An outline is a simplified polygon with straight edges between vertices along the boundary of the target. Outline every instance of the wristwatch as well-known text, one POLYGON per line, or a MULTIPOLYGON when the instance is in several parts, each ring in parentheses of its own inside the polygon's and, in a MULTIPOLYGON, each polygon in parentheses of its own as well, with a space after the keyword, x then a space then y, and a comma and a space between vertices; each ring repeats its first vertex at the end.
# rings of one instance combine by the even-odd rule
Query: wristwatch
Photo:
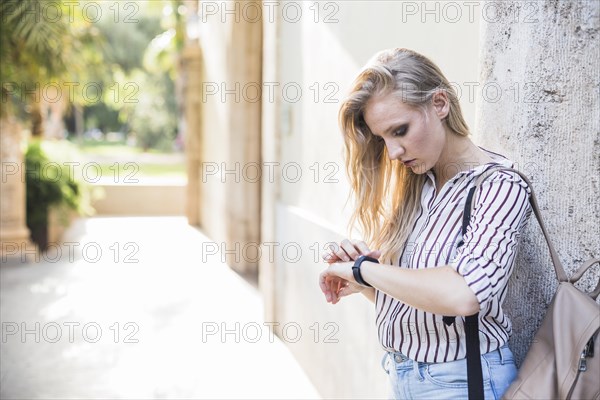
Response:
POLYGON ((362 262, 367 261, 373 262, 375 263, 379 263, 377 259, 365 255, 361 255, 360 257, 356 259, 354 264, 352 268, 353 272, 354 280, 355 278, 356 282, 363 286, 369 287, 373 287, 365 281, 362 277, 360 270, 360 269, 362 262))

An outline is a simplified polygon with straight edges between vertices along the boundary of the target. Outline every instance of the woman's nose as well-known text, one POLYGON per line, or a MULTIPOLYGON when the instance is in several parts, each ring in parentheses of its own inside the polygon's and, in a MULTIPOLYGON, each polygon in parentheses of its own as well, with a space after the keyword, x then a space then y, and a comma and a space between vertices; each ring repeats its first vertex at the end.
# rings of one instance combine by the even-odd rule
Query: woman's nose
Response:
POLYGON ((389 143, 388 141, 387 146, 388 154, 390 159, 393 160, 401 159, 401 157, 404 153, 404 148, 400 145, 396 143, 389 143))

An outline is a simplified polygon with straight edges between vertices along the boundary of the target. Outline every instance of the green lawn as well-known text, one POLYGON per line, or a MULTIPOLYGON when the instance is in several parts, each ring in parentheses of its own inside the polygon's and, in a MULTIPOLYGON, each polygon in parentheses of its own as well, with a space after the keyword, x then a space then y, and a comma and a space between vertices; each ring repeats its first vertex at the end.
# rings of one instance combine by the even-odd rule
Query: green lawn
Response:
POLYGON ((118 161, 111 163, 99 163, 103 177, 111 177, 115 182, 134 183, 135 179, 141 177, 186 177, 185 165, 181 164, 162 164, 131 162, 133 161, 123 162, 118 161))
MULTIPOLYGON (((81 145, 63 139, 62 141, 49 141, 44 143, 44 149, 57 160, 84 160, 88 163, 97 163, 100 167, 102 177, 111 178, 116 182, 131 182, 140 177, 173 177, 184 178, 186 175, 184 158, 176 153, 166 153, 151 149, 145 152, 141 148, 129 146, 122 142, 86 141, 81 145)), ((90 167, 88 172, 94 176, 98 174, 96 168, 90 167)))
MULTIPOLYGON (((134 154, 144 154, 143 148, 128 146, 125 141, 120 141, 110 142, 106 141, 84 140, 81 146, 77 142, 73 142, 78 148, 82 152, 86 154, 108 155, 113 154, 119 155, 134 154)), ((154 149, 148 149, 145 153, 154 154, 170 154, 154 149)))
POLYGON ((79 151, 87 155, 103 155, 101 156, 110 155, 129 155, 139 154, 143 153, 142 149, 135 147, 131 147, 124 144, 112 144, 101 143, 97 144, 86 144, 78 147, 79 151))

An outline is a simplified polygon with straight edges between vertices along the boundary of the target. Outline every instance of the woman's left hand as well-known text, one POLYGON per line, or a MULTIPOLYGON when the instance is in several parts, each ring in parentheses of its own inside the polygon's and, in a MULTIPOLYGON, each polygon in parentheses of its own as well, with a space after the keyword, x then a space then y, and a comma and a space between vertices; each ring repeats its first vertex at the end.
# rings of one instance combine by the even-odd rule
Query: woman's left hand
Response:
POLYGON ((339 300, 339 298, 350 294, 357 293, 365 289, 366 287, 359 285, 354 279, 352 269, 354 261, 348 262, 336 262, 332 264, 319 275, 319 284, 322 291, 325 295, 327 301, 336 304, 339 300), (338 284, 336 285, 331 285, 332 281, 338 284), (338 290, 333 289, 337 286, 338 290))
POLYGON ((327 301, 336 304, 340 298, 346 296, 364 291, 366 287, 356 283, 353 276, 352 269, 354 262, 360 255, 365 255, 376 258, 381 256, 380 250, 370 250, 364 241, 344 239, 339 245, 333 245, 329 247, 331 251, 322 255, 324 261, 328 263, 331 267, 337 264, 349 264, 349 266, 343 266, 327 274, 322 272, 319 280, 321 288, 326 297, 327 301))

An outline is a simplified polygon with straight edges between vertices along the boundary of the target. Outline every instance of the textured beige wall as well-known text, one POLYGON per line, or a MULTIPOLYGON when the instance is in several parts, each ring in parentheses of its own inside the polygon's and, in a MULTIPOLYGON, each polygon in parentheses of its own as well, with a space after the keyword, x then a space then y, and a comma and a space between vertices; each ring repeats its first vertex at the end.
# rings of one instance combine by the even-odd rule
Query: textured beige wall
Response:
POLYGON ((155 184, 110 184, 98 185, 103 194, 102 198, 94 201, 92 205, 95 209, 97 215, 132 215, 136 216, 155 215, 185 215, 185 201, 186 187, 184 183, 159 182, 155 184))
MULTIPOLYGON (((529 177, 534 187, 545 223, 568 276, 587 259, 600 256, 600 123, 599 114, 600 58, 599 39, 600 4, 596 1, 540 1, 531 3, 519 15, 514 3, 497 3, 500 18, 482 22, 481 53, 481 87, 489 91, 481 91, 478 112, 477 137, 491 149, 502 152, 517 163, 517 167, 529 177)), ((534 216, 524 234, 520 253, 507 298, 507 306, 515 327, 511 345, 519 361, 523 358, 533 333, 539 324, 546 304, 550 301, 557 283, 543 237, 534 216)), ((598 281, 598 267, 583 279, 581 287, 591 289, 598 281)))
POLYGON ((220 172, 221 163, 228 163, 228 144, 229 120, 227 116, 228 105, 220 100, 220 94, 213 96, 209 96, 205 89, 211 84, 219 85, 227 80, 227 60, 226 43, 229 41, 231 26, 212 20, 208 20, 201 24, 200 42, 204 59, 204 68, 203 73, 205 84, 202 91, 201 108, 202 117, 200 153, 201 170, 200 195, 200 224, 206 235, 216 242, 224 241, 226 237, 226 226, 223 222, 223 216, 227 215, 226 192, 219 173, 211 175, 213 170, 207 170, 208 166, 217 168, 220 172))
MULTIPOLYGON (((235 250, 260 241, 260 181, 255 179, 256 171, 251 165, 260 165, 260 129, 261 103, 259 99, 253 101, 256 93, 246 89, 258 86, 261 82, 262 46, 262 33, 261 24, 247 21, 225 13, 227 2, 211 2, 222 14, 223 18, 205 18, 201 16, 200 44, 204 59, 203 82, 201 105, 202 119, 200 153, 200 225, 210 238, 226 249, 235 250)), ((241 272, 257 272, 259 263, 252 258, 242 258, 237 254, 226 258, 230 266, 241 272)), ((243 4, 253 4, 259 9, 259 2, 244 2, 243 4)))

